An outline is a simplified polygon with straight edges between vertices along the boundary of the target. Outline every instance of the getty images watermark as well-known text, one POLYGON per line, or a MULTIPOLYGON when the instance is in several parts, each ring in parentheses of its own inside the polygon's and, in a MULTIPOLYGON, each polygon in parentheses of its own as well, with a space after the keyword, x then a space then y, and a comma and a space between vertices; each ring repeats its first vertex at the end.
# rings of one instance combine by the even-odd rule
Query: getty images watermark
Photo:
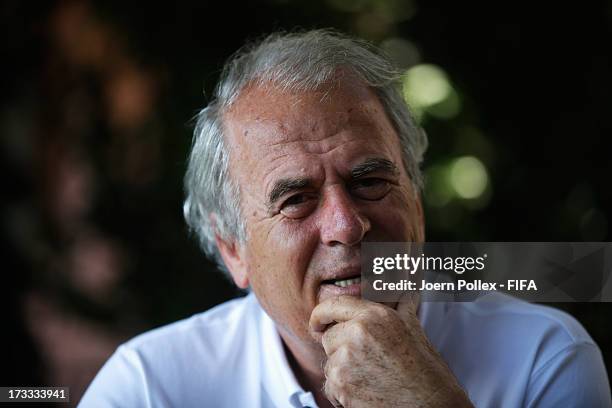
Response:
POLYGON ((362 297, 379 302, 391 302, 409 298, 413 294, 419 293, 423 301, 469 301, 488 295, 492 298, 499 298, 496 293, 505 293, 525 300, 537 302, 612 302, 612 243, 592 242, 569 243, 551 242, 482 242, 442 243, 438 242, 416 243, 391 243, 370 242, 362 244, 362 297))

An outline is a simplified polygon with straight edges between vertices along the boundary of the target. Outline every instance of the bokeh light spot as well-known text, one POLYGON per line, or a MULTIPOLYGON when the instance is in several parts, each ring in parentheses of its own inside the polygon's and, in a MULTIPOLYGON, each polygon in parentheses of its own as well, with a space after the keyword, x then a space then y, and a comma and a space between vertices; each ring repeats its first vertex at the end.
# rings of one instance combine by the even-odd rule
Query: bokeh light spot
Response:
POLYGON ((403 90, 404 96, 408 104, 414 109, 424 109, 436 104, 443 102, 451 94, 452 88, 445 72, 440 68, 431 64, 419 64, 407 70, 403 78, 403 90))
POLYGON ((455 160, 451 166, 449 176, 450 183, 456 194, 463 199, 476 199, 482 195, 487 187, 489 178, 487 171, 482 162, 475 157, 471 156, 465 156, 455 160))

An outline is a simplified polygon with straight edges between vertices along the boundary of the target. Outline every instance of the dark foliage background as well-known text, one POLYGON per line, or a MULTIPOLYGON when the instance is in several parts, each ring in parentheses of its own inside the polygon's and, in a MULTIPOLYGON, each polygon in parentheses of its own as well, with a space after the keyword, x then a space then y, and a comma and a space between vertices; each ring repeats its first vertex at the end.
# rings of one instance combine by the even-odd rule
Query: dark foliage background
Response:
MULTIPOLYGON (((408 96, 429 135, 431 146, 424 165, 428 181, 425 197, 429 241, 609 241, 612 202, 610 144, 612 6, 603 0, 586 3, 485 3, 402 0, 272 0, 247 2, 231 1, 186 1, 179 4, 107 1, 3 2, 0 6, 2 57, 0 124, 3 175, 2 226, 5 238, 2 289, 4 346, 1 385, 70 385, 75 402, 105 359, 120 342, 144 330, 199 312, 239 294, 198 251, 195 241, 188 238, 182 218, 182 177, 190 141, 190 119, 207 101, 224 60, 245 41, 279 29, 334 27, 381 44, 407 71, 406 78, 419 78, 429 86, 408 96)), ((557 304, 579 319, 602 348, 608 366, 612 366, 612 330, 608 324, 610 303, 557 304)))

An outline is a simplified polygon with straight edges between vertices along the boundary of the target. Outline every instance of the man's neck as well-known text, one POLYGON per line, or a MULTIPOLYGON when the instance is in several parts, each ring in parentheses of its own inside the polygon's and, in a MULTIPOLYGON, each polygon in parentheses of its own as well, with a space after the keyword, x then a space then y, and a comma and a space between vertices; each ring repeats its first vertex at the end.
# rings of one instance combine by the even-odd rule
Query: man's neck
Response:
POLYGON ((312 392, 319 408, 333 408, 333 406, 326 397, 324 391, 325 376, 323 370, 326 356, 321 346, 317 346, 310 347, 299 344, 295 339, 279 330, 281 337, 285 353, 290 366, 298 382, 303 389, 312 392))

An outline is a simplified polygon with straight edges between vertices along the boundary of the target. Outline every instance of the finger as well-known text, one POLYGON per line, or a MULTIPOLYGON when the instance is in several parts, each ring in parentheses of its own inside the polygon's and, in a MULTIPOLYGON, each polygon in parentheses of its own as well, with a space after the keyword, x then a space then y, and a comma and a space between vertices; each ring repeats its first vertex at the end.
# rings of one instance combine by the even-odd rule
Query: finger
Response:
POLYGON ((322 335, 321 339, 321 343, 325 352, 328 357, 330 357, 338 347, 340 343, 339 339, 340 339, 341 334, 345 329, 345 321, 334 325, 328 328, 322 335))
POLYGON ((340 347, 327 361, 325 368, 325 375, 326 379, 324 389, 324 391, 334 406, 349 406, 347 398, 351 392, 350 372, 355 368, 354 361, 351 361, 351 353, 347 347, 340 347))
POLYGON ((324 385, 324 391, 325 395, 331 404, 336 408, 342 408, 342 405, 335 396, 335 392, 333 388, 332 384, 330 381, 326 381, 324 385))
MULTIPOLYGON (((349 349, 354 351, 367 350, 374 346, 372 330, 369 328, 370 324, 364 314, 363 316, 346 322, 336 324, 324 332, 321 339, 321 343, 328 358, 335 358, 341 348, 349 349)), ((376 318, 376 314, 371 315, 376 318)))
POLYGON ((354 318, 358 314, 371 302, 360 299, 353 296, 339 296, 326 300, 315 307, 311 315, 309 323, 310 329, 314 332, 322 332, 326 330, 327 326, 333 323, 337 323, 347 321, 354 318))
POLYGON ((353 321, 349 321, 336 324, 326 330, 323 334, 321 339, 321 343, 328 358, 331 358, 341 346, 349 344, 355 337, 355 331, 353 321))
POLYGON ((333 382, 336 385, 348 380, 349 374, 348 370, 355 369, 355 361, 349 347, 344 346, 338 348, 335 352, 328 357, 324 369, 324 374, 326 379, 333 382))
MULTIPOLYGON (((326 376, 326 378, 323 391, 328 399, 334 407, 341 407, 350 405, 346 399, 348 390, 346 384, 344 380, 341 376, 332 374, 331 376, 326 376)), ((330 371, 339 373, 338 369, 333 369, 330 371)))

